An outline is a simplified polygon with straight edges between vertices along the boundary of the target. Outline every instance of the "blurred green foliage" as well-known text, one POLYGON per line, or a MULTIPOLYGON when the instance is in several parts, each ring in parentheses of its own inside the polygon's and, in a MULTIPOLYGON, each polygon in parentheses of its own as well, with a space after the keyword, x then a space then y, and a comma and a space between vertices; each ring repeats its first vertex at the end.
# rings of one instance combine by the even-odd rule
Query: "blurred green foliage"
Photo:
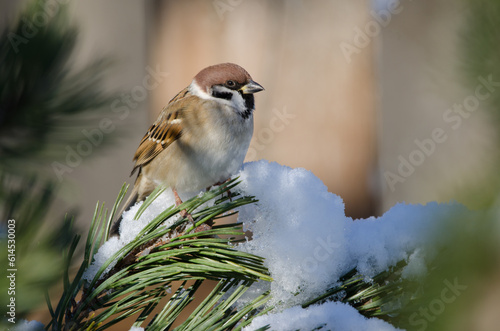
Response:
POLYGON ((112 95, 104 95, 101 81, 106 68, 110 65, 109 59, 101 58, 96 60, 78 70, 72 70, 73 64, 70 60, 77 41, 77 28, 68 24, 67 10, 63 6, 53 7, 57 2, 53 1, 49 7, 45 1, 33 1, 13 24, 0 34, 0 154, 1 160, 0 171, 23 174, 28 170, 40 171, 43 164, 65 157, 67 151, 64 146, 77 142, 83 138, 81 130, 88 127, 96 127, 97 120, 102 118, 105 107, 109 108, 112 95))
MULTIPOLYGON (((438 245, 426 248, 425 254, 431 261, 427 266, 428 271, 423 278, 418 280, 417 288, 413 279, 401 279, 401 285, 407 304, 401 306, 400 310, 386 317, 389 322, 398 327, 409 330, 464 331, 475 329, 474 310, 484 299, 490 285, 491 278, 497 271, 497 262, 500 257, 498 222, 495 213, 485 212, 471 212, 456 215, 445 222, 445 226, 438 232, 442 235, 438 245)), ((397 303, 402 301, 393 300, 397 303)))
MULTIPOLYGON (((472 89, 476 88, 478 81, 478 77, 488 77, 491 75, 494 82, 500 82, 500 2, 495 0, 466 0, 465 23, 460 35, 461 46, 461 50, 460 56, 463 67, 461 69, 465 75, 465 83, 469 85, 472 89)), ((495 91, 486 101, 489 106, 497 126, 500 124, 500 95, 499 91, 495 91)))
MULTIPOLYGON (((56 197, 61 184, 50 167, 52 162, 65 160, 68 147, 83 139, 82 129, 98 127, 101 119, 110 112, 110 104, 115 94, 104 91, 102 80, 111 62, 108 58, 100 58, 76 68, 73 60, 78 32, 77 27, 70 23, 66 7, 58 2, 37 0, 29 2, 19 15, 0 34, 0 251, 0 264, 4 266, 0 272, 0 303, 4 308, 12 296, 5 290, 10 286, 6 275, 8 262, 7 245, 8 233, 7 220, 15 220, 15 252, 16 286, 15 290, 16 320, 22 318, 44 303, 45 292, 60 281, 64 268, 63 252, 71 242, 75 233, 72 224, 74 210, 67 215, 62 212, 67 209, 56 197)), ((95 149, 105 146, 113 135, 107 134, 95 149)))
POLYGON ((482 91, 488 93, 486 98, 480 102, 478 110, 483 113, 497 136, 488 137, 485 132, 484 138, 494 140, 496 147, 489 147, 490 160, 482 160, 483 174, 475 174, 470 179, 465 176, 461 180, 466 183, 466 189, 459 190, 452 188, 457 200, 465 202, 470 208, 479 209, 484 209, 492 207, 497 203, 497 198, 500 194, 500 177, 497 170, 500 165, 500 150, 498 146, 500 139, 500 26, 500 2, 495 0, 464 0, 462 10, 464 19, 457 34, 458 46, 458 52, 457 56, 459 60, 457 70, 463 80, 457 83, 465 86, 469 91, 476 92, 479 83, 483 81, 489 81, 491 85, 489 91, 482 91))
MULTIPOLYGON (((479 306, 488 308, 484 301, 492 287, 497 286, 498 269, 500 258, 500 233, 498 196, 500 196, 500 177, 497 170, 500 163, 500 150, 498 146, 500 135, 500 88, 496 88, 486 100, 481 101, 481 111, 486 113, 497 134, 496 148, 491 150, 491 158, 488 171, 484 172, 484 180, 469 182, 466 189, 458 193, 457 200, 466 202, 468 207, 478 209, 473 213, 457 215, 443 231, 442 247, 438 250, 430 246, 427 255, 436 256, 434 260, 428 267, 429 272, 422 280, 421 291, 414 301, 390 321, 395 325, 412 330, 464 331, 477 329, 477 314, 479 306)), ((458 82, 473 91, 477 88, 479 76, 500 84, 500 0, 464 0, 463 7, 464 21, 458 34, 460 67, 456 69, 462 74, 463 80, 458 82)), ((491 307, 489 314, 493 314, 498 307, 491 307)))
POLYGON ((458 34, 459 46, 458 51, 459 64, 458 71, 462 74, 463 80, 457 83, 464 85, 471 91, 475 92, 480 78, 492 82, 494 90, 490 92, 485 100, 481 100, 480 109, 487 117, 495 131, 497 137, 489 137, 496 140, 496 148, 490 148, 491 157, 482 177, 474 176, 474 182, 469 179, 467 189, 457 193, 457 200, 466 202, 469 207, 477 209, 483 209, 493 207, 497 202, 497 198, 500 194, 500 177, 497 173, 498 166, 500 166, 500 149, 497 145, 500 141, 500 38, 500 2, 495 0, 464 0, 463 5, 464 22, 458 34))

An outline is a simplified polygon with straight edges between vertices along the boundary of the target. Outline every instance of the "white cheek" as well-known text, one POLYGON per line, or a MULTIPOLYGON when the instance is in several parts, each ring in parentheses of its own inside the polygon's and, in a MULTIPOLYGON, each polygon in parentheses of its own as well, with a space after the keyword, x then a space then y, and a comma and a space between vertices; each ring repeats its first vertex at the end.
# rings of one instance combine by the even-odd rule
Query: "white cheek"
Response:
POLYGON ((237 109, 242 112, 246 110, 245 102, 242 96, 238 93, 234 93, 231 102, 232 100, 232 105, 237 109))
POLYGON ((219 98, 215 98, 208 93, 201 89, 194 80, 189 87, 190 92, 195 95, 203 99, 216 101, 219 103, 227 105, 235 109, 239 112, 244 112, 246 109, 245 102, 242 96, 237 92, 226 88, 222 88, 224 92, 233 93, 231 100, 227 100, 219 98))
POLYGON ((193 80, 188 89, 192 94, 197 96, 203 99, 214 99, 214 98, 201 89, 195 81, 193 80))

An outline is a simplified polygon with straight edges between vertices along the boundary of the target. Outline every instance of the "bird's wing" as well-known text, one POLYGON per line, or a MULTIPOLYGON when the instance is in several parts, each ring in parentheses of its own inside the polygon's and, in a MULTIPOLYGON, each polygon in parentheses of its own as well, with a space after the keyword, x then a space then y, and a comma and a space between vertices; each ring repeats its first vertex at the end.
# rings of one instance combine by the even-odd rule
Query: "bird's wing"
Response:
POLYGON ((161 152, 165 149, 181 136, 182 132, 182 115, 184 107, 182 102, 178 102, 190 96, 191 94, 186 87, 185 89, 178 93, 161 112, 158 118, 149 129, 141 141, 139 146, 135 153, 133 161, 136 161, 133 169, 131 175, 133 175, 135 171, 148 163, 161 152))

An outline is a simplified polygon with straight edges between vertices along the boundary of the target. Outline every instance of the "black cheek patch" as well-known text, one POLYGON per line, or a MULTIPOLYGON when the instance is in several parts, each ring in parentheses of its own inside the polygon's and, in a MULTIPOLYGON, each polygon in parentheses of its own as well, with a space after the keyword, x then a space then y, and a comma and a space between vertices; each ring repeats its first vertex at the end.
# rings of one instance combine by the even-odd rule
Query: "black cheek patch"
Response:
POLYGON ((231 100, 233 94, 230 92, 224 92, 216 91, 212 91, 212 95, 213 97, 227 100, 231 100))

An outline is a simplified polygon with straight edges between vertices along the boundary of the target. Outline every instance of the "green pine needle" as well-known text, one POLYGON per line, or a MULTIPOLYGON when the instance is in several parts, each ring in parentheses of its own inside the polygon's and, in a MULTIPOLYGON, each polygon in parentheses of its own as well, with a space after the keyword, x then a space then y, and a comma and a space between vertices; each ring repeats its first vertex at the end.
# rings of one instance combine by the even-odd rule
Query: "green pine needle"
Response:
MULTIPOLYGON (((150 322, 149 329, 168 329, 178 318, 180 314, 198 293, 198 289, 205 280, 219 281, 216 288, 178 329, 182 330, 209 329, 229 329, 257 314, 269 298, 269 294, 261 296, 238 312, 232 306, 242 294, 257 280, 272 281, 262 258, 233 249, 232 238, 222 240, 222 236, 235 236, 243 234, 241 224, 237 223, 215 226, 203 225, 232 211, 237 207, 255 202, 255 198, 238 196, 231 201, 222 197, 209 207, 201 207, 206 203, 226 193, 237 184, 237 180, 232 180, 199 196, 195 196, 179 206, 169 207, 143 228, 134 240, 126 245, 105 262, 88 284, 83 278, 83 273, 90 265, 90 260, 107 237, 114 214, 125 194, 126 186, 122 188, 109 216, 102 205, 97 205, 85 245, 84 260, 75 278, 71 282, 66 276, 64 292, 49 325, 54 331, 70 327, 102 330, 127 318, 135 317, 134 325, 141 326, 163 299, 169 296, 167 289, 172 287, 172 282, 179 281, 184 282, 150 322), (196 232, 187 218, 182 218, 167 228, 163 224, 184 209, 188 210, 195 220, 196 232), (115 266, 106 272, 109 265, 115 262, 115 266), (195 281, 187 288, 187 281, 195 281)), ((163 190, 157 189, 146 201, 136 214, 137 219, 163 190)), ((67 254, 70 262, 77 240, 67 254)), ((69 275, 69 262, 65 273, 69 275)))

